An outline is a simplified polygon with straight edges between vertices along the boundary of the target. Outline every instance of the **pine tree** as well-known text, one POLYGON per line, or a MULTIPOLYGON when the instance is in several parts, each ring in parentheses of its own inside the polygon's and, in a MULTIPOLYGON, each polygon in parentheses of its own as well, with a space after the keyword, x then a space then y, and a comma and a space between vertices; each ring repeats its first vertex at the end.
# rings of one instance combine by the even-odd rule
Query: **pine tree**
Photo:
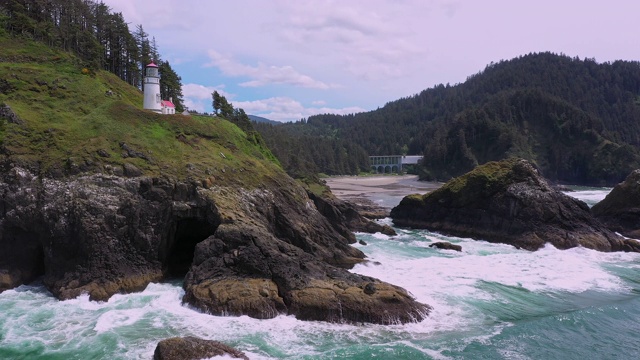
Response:
POLYGON ((162 99, 172 99, 173 103, 176 107, 176 112, 182 113, 184 110, 181 77, 172 69, 168 61, 163 61, 159 63, 160 83, 160 91, 162 99))
POLYGON ((216 91, 215 90, 212 94, 212 104, 213 110, 216 115, 218 115, 221 107, 221 95, 216 91))

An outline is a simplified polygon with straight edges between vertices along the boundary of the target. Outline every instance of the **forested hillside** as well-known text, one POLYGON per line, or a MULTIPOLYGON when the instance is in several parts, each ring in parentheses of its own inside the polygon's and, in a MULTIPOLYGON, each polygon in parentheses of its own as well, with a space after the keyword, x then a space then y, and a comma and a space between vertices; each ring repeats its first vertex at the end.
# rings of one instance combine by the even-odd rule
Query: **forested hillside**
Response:
POLYGON ((368 156, 365 150, 360 146, 351 142, 317 133, 316 135, 302 133, 298 134, 291 133, 290 129, 303 129, 299 127, 289 128, 282 125, 275 125, 268 123, 254 123, 254 128, 261 134, 267 145, 278 159, 285 170, 292 176, 298 178, 305 177, 311 174, 323 173, 330 175, 355 175, 368 170, 368 156))
MULTIPOLYGON (((122 14, 113 12, 106 4, 92 0, 0 0, 0 36, 4 33, 41 42, 49 46, 74 53, 82 62, 87 71, 106 70, 116 75, 131 85, 142 90, 142 74, 145 65, 154 60, 158 65, 161 76, 161 95, 164 100, 172 97, 178 113, 184 110, 180 76, 172 68, 168 61, 162 60, 154 37, 150 38, 141 25, 137 25, 132 32, 122 14)), ((0 62, 17 62, 28 60, 28 54, 23 54, 24 58, 8 58, 0 51, 0 62)))
POLYGON ((640 167, 640 63, 625 61, 598 63, 593 59, 579 59, 551 53, 536 53, 488 65, 484 70, 455 86, 441 85, 423 91, 413 96, 393 101, 374 111, 345 116, 333 115, 319 115, 300 122, 283 125, 290 133, 328 136, 363 147, 368 155, 425 154, 423 178, 442 180, 462 174, 479 164, 512 156, 520 156, 533 161, 549 179, 561 182, 584 184, 613 184, 623 179, 632 169, 640 167))

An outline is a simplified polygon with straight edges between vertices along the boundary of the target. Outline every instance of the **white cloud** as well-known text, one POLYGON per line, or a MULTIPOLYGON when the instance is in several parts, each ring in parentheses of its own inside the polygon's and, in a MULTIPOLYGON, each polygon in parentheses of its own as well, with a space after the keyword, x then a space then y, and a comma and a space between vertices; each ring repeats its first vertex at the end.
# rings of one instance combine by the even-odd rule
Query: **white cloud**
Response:
POLYGON ((210 111, 212 99, 212 92, 217 91, 225 97, 232 96, 223 90, 224 86, 220 86, 214 87, 191 83, 182 85, 182 91, 184 98, 184 105, 190 110, 195 110, 199 112, 203 112, 210 111))
POLYGON ((182 86, 183 95, 186 97, 198 99, 211 98, 211 94, 215 91, 220 89, 213 87, 205 86, 191 83, 190 84, 186 84, 182 86))
POLYGON ((214 50, 209 50, 208 54, 212 61, 204 66, 211 67, 217 67, 226 75, 236 77, 248 77, 254 80, 241 83, 240 86, 251 87, 255 87, 264 86, 270 84, 285 84, 299 87, 321 89, 328 89, 332 87, 336 87, 336 85, 330 85, 314 79, 309 76, 300 73, 291 66, 271 66, 261 63, 256 66, 249 66, 236 61, 231 56, 225 56, 214 50))
POLYGON ((388 79, 408 75, 413 69, 404 65, 415 60, 427 52, 416 31, 422 20, 417 14, 424 16, 431 11, 432 4, 424 1, 412 1, 392 2, 380 1, 362 2, 324 1, 311 4, 307 2, 296 2, 283 6, 289 15, 280 26, 279 35, 283 42, 303 53, 313 52, 317 56, 327 57, 335 63, 335 67, 348 70, 351 74, 362 80, 373 81, 388 79))
POLYGON ((272 98, 253 101, 236 101, 232 102, 234 108, 243 108, 247 114, 258 115, 272 120, 284 122, 289 121, 296 121, 313 115, 330 113, 331 114, 351 114, 366 111, 359 107, 334 108, 326 107, 306 107, 296 100, 286 97, 274 97, 272 98))
POLYGON ((322 100, 315 100, 317 101, 312 101, 312 105, 320 106, 325 105, 326 105, 326 101, 322 100))

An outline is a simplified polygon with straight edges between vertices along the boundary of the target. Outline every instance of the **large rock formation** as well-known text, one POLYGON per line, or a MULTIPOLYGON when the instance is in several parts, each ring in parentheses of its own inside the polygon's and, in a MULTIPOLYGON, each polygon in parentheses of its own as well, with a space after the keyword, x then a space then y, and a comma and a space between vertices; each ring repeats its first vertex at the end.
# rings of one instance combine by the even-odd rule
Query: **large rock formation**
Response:
POLYGON ((548 242, 561 249, 565 249, 580 246, 602 251, 639 251, 640 247, 637 242, 626 240, 610 231, 592 216, 587 205, 583 202, 552 189, 531 163, 521 159, 510 159, 504 161, 487 163, 460 177, 453 179, 437 190, 423 196, 411 195, 404 198, 399 205, 392 210, 391 217, 396 225, 427 229, 453 235, 509 244, 529 250, 536 250, 548 242))
POLYGON ((631 238, 640 239, 640 170, 634 170, 624 181, 616 186, 603 200, 592 207, 593 214, 608 227, 612 230, 631 238))
POLYGON ((230 356, 228 357, 248 360, 248 358, 244 353, 237 350, 217 341, 200 339, 188 336, 190 337, 178 337, 166 339, 159 342, 154 352, 154 360, 195 360, 206 359, 219 356, 230 356))
POLYGON ((248 189, 238 186, 215 185, 205 181, 181 181, 166 177, 126 177, 102 173, 53 178, 6 162, 0 177, 0 289, 11 288, 44 275, 44 283, 56 297, 66 300, 87 292, 92 300, 105 300, 115 293, 141 290, 150 282, 173 276, 185 276, 185 302, 212 314, 247 315, 258 318, 267 318, 285 313, 312 320, 394 323, 422 320, 430 308, 414 301, 405 290, 368 277, 353 274, 343 269, 363 260, 363 253, 349 245, 355 240, 336 231, 334 226, 319 212, 304 190, 283 173, 276 177, 265 176, 258 187, 248 189))

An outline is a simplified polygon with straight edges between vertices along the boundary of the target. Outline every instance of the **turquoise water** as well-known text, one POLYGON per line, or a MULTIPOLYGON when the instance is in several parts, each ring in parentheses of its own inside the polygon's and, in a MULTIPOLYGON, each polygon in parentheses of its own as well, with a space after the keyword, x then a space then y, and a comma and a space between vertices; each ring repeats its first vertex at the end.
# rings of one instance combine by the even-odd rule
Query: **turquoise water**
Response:
MULTIPOLYGON (((533 253, 514 249, 510 246, 399 229, 399 236, 391 238, 383 235, 357 234, 368 246, 357 245, 372 261, 354 268, 354 272, 376 277, 407 288, 418 300, 432 305, 434 310, 429 318, 420 323, 392 326, 332 324, 299 321, 288 315, 269 320, 257 320, 246 317, 216 317, 202 314, 179 304, 183 292, 178 282, 149 285, 144 292, 113 296, 108 302, 90 302, 86 296, 66 301, 55 300, 39 283, 0 293, 0 359, 150 359, 157 342, 166 337, 191 335, 222 341, 243 351, 252 359, 616 359, 639 359, 640 352, 640 254, 615 253, 607 254, 584 249, 558 250, 550 246, 533 253), (458 243, 464 248, 462 253, 428 248, 429 243, 442 240, 458 243)), ((588 190, 596 199, 603 197, 606 191, 588 190)))

